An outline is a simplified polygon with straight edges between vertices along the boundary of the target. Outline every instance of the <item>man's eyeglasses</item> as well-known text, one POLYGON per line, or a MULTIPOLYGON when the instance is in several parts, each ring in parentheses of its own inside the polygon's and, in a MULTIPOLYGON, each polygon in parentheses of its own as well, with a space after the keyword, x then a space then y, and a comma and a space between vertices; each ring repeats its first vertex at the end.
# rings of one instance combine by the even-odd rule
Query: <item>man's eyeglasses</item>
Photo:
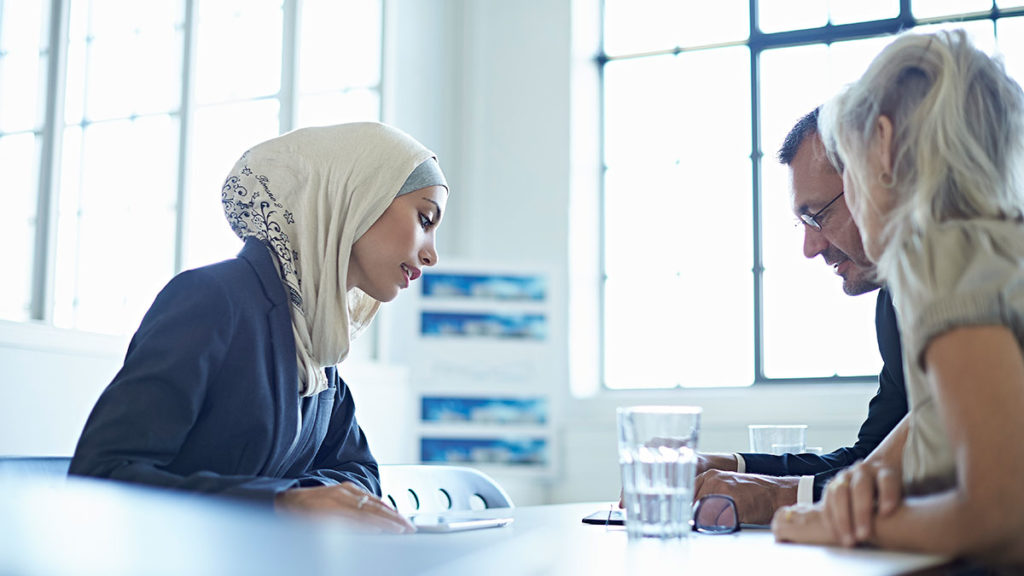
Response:
POLYGON ((736 503, 729 495, 713 494, 701 498, 693 505, 692 524, 693 531, 708 534, 730 534, 740 530, 740 523, 736 503))
MULTIPOLYGON (((729 495, 712 494, 703 497, 693 504, 691 526, 693 531, 706 534, 730 534, 740 530, 740 523, 736 503, 729 495)), ((605 526, 618 525, 623 525, 625 521, 623 511, 615 509, 614 504, 610 506, 605 526)))
POLYGON ((831 200, 822 208, 813 214, 800 214, 799 217, 804 224, 818 231, 822 230, 821 223, 816 219, 830 207, 841 197, 842 197, 845 191, 842 191, 831 200))

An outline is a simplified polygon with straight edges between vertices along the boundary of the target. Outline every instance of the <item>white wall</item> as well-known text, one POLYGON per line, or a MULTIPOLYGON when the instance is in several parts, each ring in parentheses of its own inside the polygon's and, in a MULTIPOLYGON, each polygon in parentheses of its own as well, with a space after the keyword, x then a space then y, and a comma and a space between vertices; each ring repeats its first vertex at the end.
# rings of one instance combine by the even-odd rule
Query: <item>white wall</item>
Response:
POLYGON ((48 326, 0 321, 0 455, 38 455, 71 456, 79 434, 97 397, 120 367, 128 339, 67 331, 48 326))

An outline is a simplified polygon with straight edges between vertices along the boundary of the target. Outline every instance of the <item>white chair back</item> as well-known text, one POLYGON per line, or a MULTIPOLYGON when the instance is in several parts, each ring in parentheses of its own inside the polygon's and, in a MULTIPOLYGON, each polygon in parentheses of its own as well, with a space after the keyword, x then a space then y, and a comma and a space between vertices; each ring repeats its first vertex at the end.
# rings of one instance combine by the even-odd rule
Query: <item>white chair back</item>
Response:
POLYGON ((379 467, 383 498, 403 514, 424 513, 437 513, 452 510, 468 510, 492 508, 513 508, 514 504, 508 494, 489 476, 473 468, 457 466, 431 465, 383 465, 379 467))

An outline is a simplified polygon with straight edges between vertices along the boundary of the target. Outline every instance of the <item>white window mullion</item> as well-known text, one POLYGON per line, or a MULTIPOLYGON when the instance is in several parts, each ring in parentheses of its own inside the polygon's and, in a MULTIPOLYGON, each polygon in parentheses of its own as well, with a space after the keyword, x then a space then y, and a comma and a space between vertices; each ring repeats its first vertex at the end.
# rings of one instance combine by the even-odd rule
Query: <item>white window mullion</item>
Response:
POLYGON ((179 127, 178 166, 178 180, 176 208, 174 271, 179 272, 184 268, 185 239, 188 231, 186 218, 189 178, 189 152, 192 125, 193 93, 193 82, 195 75, 196 0, 185 0, 185 7, 181 92, 179 127))
POLYGON ((68 25, 70 14, 70 0, 52 0, 48 43, 47 74, 43 132, 36 216, 36 235, 35 239, 31 307, 31 319, 50 322, 53 314, 56 247, 57 192, 60 182, 60 162, 64 121, 64 102, 68 39, 68 25))
POLYGON ((284 0, 283 5, 282 34, 282 52, 281 83, 279 95, 280 111, 279 121, 281 134, 287 132, 295 128, 297 88, 298 46, 299 42, 298 25, 300 20, 301 0, 284 0))

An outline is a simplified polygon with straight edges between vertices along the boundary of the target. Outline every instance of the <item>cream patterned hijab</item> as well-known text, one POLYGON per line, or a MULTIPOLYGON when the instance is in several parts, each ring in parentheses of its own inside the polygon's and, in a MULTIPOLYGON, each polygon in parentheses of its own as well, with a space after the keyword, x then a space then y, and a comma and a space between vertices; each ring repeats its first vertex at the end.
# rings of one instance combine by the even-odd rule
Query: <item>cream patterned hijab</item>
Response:
POLYGON ((386 210, 412 172, 427 159, 434 158, 434 154, 404 132, 379 123, 356 123, 296 130, 260 144, 248 150, 236 164, 222 187, 222 204, 230 226, 240 238, 254 237, 267 244, 275 259, 289 299, 299 367, 299 391, 302 396, 316 395, 328 387, 323 367, 339 364, 347 355, 351 339, 370 323, 380 303, 357 288, 345 290, 352 246, 386 210))

